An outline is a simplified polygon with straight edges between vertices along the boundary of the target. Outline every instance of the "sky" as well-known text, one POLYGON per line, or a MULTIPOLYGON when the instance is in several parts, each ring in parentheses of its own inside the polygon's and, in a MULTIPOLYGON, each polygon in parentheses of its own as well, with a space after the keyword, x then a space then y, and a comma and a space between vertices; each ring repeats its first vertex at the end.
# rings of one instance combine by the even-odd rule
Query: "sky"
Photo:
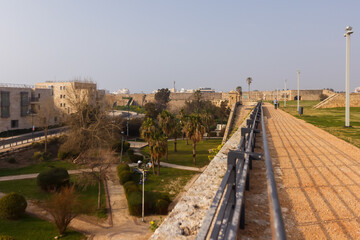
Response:
POLYGON ((271 90, 284 88, 284 80, 287 79, 287 89, 297 89, 297 70, 300 70, 300 89, 315 89, 332 88, 339 91, 345 90, 345 27, 349 25, 353 27, 354 32, 351 36, 351 91, 360 85, 360 1, 316 0, 289 1, 269 0, 238 1, 188 0, 129 0, 125 1, 119 0, 50 0, 0 0, 0 83, 33 84, 46 81, 67 81, 77 79, 90 79, 97 83, 99 88, 114 91, 127 87, 132 93, 149 92, 161 88, 172 88, 175 80, 176 88, 195 89, 202 87, 209 87, 219 91, 229 91, 239 86, 248 89, 246 81, 247 77, 252 77, 251 90, 271 90))

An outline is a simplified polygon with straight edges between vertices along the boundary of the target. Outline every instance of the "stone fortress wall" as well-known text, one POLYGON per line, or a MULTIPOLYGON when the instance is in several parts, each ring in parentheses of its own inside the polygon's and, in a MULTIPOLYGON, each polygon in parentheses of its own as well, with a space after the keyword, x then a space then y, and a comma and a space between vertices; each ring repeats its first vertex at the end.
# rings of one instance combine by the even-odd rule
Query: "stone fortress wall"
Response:
MULTIPOLYGON (((339 93, 335 96, 329 101, 319 107, 320 108, 330 108, 341 107, 345 107, 345 100, 346 98, 345 93, 339 93)), ((360 93, 351 93, 350 96, 350 107, 360 107, 360 93)))
MULTIPOLYGON (((144 106, 146 103, 154 101, 154 94, 140 94, 137 93, 133 94, 107 94, 106 97, 107 105, 112 106, 116 100, 118 106, 125 105, 129 100, 124 98, 132 97, 133 99, 132 105, 140 106, 144 106)), ((211 101, 219 107, 221 102, 227 100, 228 102, 228 106, 230 107, 239 100, 239 96, 236 91, 232 91, 228 92, 213 92, 215 93, 203 92, 202 95, 203 99, 211 101)), ((193 93, 171 93, 170 96, 171 101, 169 102, 169 106, 170 110, 177 111, 181 109, 185 104, 186 100, 187 101, 193 100, 193 93)), ((249 99, 249 92, 243 92, 242 101, 267 100, 273 100, 277 95, 277 91, 251 91, 249 99)), ((300 100, 320 100, 320 95, 325 93, 328 97, 333 94, 333 92, 326 90, 300 90, 300 100)), ((287 100, 295 100, 297 96, 297 90, 287 90, 286 93, 287 100)), ((285 96, 285 90, 279 90, 279 98, 278 100, 282 101, 285 96)))

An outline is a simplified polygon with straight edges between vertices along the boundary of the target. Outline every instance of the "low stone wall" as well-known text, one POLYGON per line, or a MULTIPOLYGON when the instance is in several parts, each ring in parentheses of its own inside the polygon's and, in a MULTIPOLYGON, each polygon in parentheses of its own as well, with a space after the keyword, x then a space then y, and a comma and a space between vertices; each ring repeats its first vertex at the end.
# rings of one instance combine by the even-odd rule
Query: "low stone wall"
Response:
MULTIPOLYGON (((239 127, 238 131, 234 133, 232 137, 226 142, 221 150, 210 163, 204 172, 199 177, 192 186, 165 219, 164 221, 155 232, 150 239, 173 239, 171 240, 180 239, 195 239, 205 216, 219 187, 227 168, 227 154, 230 149, 233 150, 239 148, 241 133, 241 127, 239 127)), ((247 122, 244 120, 243 124, 247 122)))
MULTIPOLYGON (((345 107, 345 100, 346 98, 345 93, 340 93, 332 99, 327 102, 319 107, 320 108, 330 108, 341 107, 345 107)), ((350 107, 360 107, 360 93, 351 93, 350 96, 350 107)))

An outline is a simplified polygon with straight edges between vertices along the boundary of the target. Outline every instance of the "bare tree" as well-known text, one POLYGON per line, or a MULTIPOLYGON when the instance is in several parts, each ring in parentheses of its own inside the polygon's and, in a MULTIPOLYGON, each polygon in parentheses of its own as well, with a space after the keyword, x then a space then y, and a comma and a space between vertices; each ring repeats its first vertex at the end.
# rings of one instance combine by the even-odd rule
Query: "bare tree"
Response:
POLYGON ((64 233, 67 227, 73 219, 80 213, 76 210, 79 208, 79 204, 77 196, 75 193, 74 185, 69 187, 62 188, 60 192, 54 194, 51 199, 44 204, 44 208, 48 211, 53 218, 55 224, 58 229, 60 235, 64 233))
POLYGON ((49 127, 59 121, 60 123, 60 115, 58 110, 54 107, 54 103, 53 98, 49 97, 47 97, 39 104, 37 109, 34 109, 35 113, 36 122, 38 126, 39 127, 43 128, 44 132, 45 142, 44 152, 47 152, 47 143, 48 131, 49 127))

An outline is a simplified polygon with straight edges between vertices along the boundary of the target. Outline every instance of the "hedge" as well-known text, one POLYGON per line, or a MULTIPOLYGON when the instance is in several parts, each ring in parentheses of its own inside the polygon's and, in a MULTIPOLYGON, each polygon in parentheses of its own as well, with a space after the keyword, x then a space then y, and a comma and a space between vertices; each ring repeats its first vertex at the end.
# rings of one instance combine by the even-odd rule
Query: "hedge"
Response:
POLYGON ((10 236, 0 235, 0 240, 14 240, 16 239, 10 236))
POLYGON ((130 171, 123 170, 123 171, 119 173, 119 181, 121 185, 123 185, 127 182, 131 180, 132 178, 130 171))

